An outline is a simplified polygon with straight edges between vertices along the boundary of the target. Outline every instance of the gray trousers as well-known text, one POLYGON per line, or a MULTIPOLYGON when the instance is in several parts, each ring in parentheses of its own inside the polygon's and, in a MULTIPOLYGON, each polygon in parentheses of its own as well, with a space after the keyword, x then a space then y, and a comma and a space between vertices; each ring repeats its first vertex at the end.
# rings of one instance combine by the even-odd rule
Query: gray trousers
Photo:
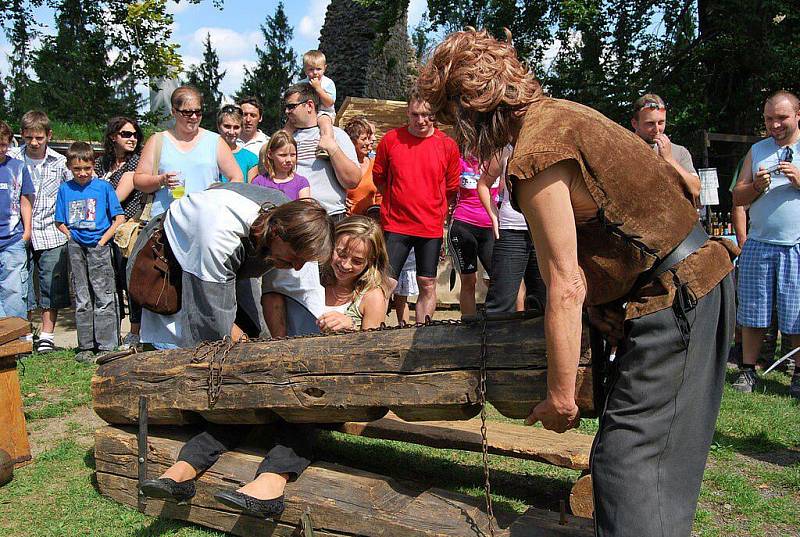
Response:
POLYGON ((93 247, 83 246, 70 239, 67 248, 75 296, 78 345, 80 350, 99 350, 103 351, 115 349, 119 343, 119 324, 114 270, 111 259, 111 249, 109 245, 93 247))
POLYGON ((732 340, 735 315, 733 282, 730 275, 692 307, 676 299, 676 306, 625 323, 625 339, 605 373, 605 405, 592 452, 591 471, 593 476, 596 536, 601 537, 690 537, 691 530, 707 456, 713 436, 721 399, 727 355, 732 340))

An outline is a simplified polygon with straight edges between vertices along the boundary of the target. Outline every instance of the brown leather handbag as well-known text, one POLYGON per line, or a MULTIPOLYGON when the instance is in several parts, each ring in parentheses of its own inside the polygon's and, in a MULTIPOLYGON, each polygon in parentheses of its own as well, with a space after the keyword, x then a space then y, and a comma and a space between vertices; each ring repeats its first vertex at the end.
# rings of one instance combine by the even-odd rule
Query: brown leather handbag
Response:
POLYGON ((182 269, 174 255, 163 231, 163 225, 155 230, 135 257, 129 280, 129 294, 132 299, 148 310, 163 315, 170 315, 178 312, 181 306, 182 276, 182 269))

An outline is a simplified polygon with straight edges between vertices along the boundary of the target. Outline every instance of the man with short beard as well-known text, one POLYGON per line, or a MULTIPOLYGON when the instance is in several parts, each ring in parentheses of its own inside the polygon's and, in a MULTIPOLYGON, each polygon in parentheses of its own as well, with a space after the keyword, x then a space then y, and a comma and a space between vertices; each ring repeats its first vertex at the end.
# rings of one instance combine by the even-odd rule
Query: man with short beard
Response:
MULTIPOLYGON (((739 304, 736 321, 742 326, 742 363, 740 373, 733 387, 741 392, 752 392, 756 384, 755 366, 765 332, 770 325, 773 306, 777 303, 778 325, 781 335, 790 339, 793 347, 800 346, 800 170, 797 163, 800 158, 800 101, 796 95, 786 91, 778 91, 767 99, 764 108, 764 121, 769 137, 753 145, 746 156, 733 195, 735 206, 749 206, 750 228, 739 261, 739 304)), ((795 357, 795 369, 790 388, 791 395, 800 400, 800 353, 795 357)))
POLYGON ((699 223, 690 195, 676 169, 644 144, 636 135, 588 107, 544 96, 540 84, 518 59, 510 38, 500 43, 485 31, 471 30, 451 34, 438 46, 418 77, 419 90, 441 122, 453 124, 463 143, 485 162, 509 143, 515 146, 507 168, 512 202, 520 208, 529 223, 547 293, 544 323, 547 352, 547 397, 533 409, 527 423, 541 422, 545 428, 562 432, 580 423, 575 397, 584 304, 591 309, 593 382, 603 386, 595 406, 601 414, 592 457, 596 536, 689 537, 721 398, 727 355, 733 327, 732 258, 737 248, 725 240, 709 240, 699 223), (615 360, 608 360, 608 350, 616 345, 615 360))

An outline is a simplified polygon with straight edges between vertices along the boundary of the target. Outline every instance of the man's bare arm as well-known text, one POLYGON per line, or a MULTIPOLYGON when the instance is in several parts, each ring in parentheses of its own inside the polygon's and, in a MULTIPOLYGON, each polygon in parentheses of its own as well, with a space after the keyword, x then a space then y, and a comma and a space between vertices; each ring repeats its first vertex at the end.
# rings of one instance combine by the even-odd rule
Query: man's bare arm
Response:
POLYGON ((520 181, 515 185, 517 200, 530 225, 541 272, 547 288, 547 303, 545 313, 545 334, 548 360, 547 385, 547 399, 535 407, 526 422, 530 424, 540 420, 544 427, 561 432, 578 424, 578 410, 575 400, 575 388, 580 351, 582 323, 582 309, 586 291, 585 277, 577 259, 577 234, 569 187, 578 174, 577 164, 572 161, 565 161, 548 168, 531 180, 520 181))

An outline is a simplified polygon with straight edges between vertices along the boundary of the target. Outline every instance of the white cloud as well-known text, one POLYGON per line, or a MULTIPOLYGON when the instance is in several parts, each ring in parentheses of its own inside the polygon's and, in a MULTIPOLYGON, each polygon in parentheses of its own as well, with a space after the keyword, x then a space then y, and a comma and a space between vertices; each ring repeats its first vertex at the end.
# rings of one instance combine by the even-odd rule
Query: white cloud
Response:
POLYGON ((260 31, 255 31, 243 33, 230 28, 214 27, 201 27, 193 32, 187 47, 187 53, 196 54, 201 55, 204 47, 203 43, 207 35, 211 35, 211 40, 212 46, 216 51, 221 60, 254 54, 255 45, 260 43, 261 35, 260 31))
POLYGON ((179 3, 178 3, 173 0, 169 0, 167 3, 167 12, 174 15, 175 14, 181 13, 185 11, 189 8, 194 6, 185 0, 179 3))
POLYGON ((307 10, 308 14, 301 18, 297 28, 299 36, 305 39, 314 41, 318 41, 320 35, 320 31, 324 23, 326 13, 330 0, 310 0, 307 10))
POLYGON ((226 70, 226 75, 219 87, 224 95, 230 95, 239 90, 243 81, 245 74, 245 68, 253 70, 256 66, 258 62, 248 59, 239 59, 229 61, 221 62, 221 69, 226 70))

